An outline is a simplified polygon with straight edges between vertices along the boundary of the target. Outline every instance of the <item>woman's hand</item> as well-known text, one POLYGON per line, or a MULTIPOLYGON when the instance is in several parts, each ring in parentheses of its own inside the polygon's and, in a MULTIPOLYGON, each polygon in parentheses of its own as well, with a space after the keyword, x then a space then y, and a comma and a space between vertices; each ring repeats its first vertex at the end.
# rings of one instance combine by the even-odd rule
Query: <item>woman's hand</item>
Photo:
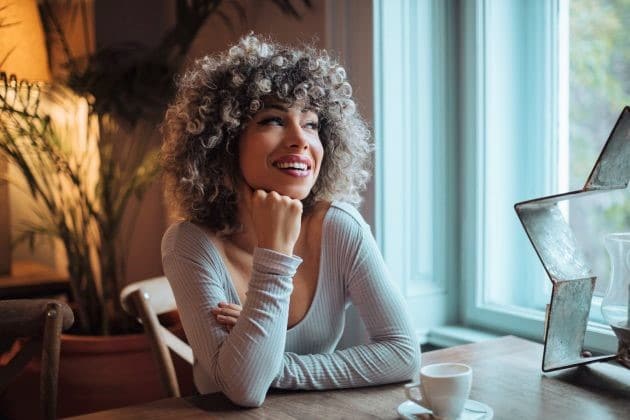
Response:
POLYGON ((300 200, 281 195, 274 191, 268 192, 261 190, 254 190, 251 196, 250 208, 252 221, 257 240, 257 247, 270 249, 288 255, 292 255, 294 246, 298 238, 301 227, 302 205, 300 200))
POLYGON ((219 302, 218 307, 210 309, 213 315, 214 315, 218 323, 224 325, 228 331, 231 331, 238 319, 242 310, 241 306, 237 304, 223 302, 219 302))

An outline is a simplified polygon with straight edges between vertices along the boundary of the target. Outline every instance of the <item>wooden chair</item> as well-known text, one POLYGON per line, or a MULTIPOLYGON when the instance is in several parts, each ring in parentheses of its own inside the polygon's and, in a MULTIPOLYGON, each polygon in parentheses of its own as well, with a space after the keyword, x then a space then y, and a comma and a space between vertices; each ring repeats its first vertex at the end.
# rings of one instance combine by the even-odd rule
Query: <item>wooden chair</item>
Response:
POLYGON ((59 365, 60 337, 62 331, 68 329, 74 322, 74 317, 71 309, 64 303, 49 299, 17 299, 0 301, 0 338, 4 339, 29 338, 17 354, 4 366, 0 367, 0 391, 5 390, 13 379, 22 371, 25 366, 37 354, 41 352, 40 400, 43 419, 56 419, 57 387, 59 365))
POLYGON ((170 331, 160 324, 157 316, 176 309, 176 303, 170 286, 166 277, 157 277, 129 284, 121 292, 120 299, 125 310, 133 316, 137 317, 142 324, 151 344, 152 351, 158 366, 160 378, 168 397, 180 397, 180 391, 174 367, 169 348, 189 363, 193 365, 193 355, 191 347, 170 331))

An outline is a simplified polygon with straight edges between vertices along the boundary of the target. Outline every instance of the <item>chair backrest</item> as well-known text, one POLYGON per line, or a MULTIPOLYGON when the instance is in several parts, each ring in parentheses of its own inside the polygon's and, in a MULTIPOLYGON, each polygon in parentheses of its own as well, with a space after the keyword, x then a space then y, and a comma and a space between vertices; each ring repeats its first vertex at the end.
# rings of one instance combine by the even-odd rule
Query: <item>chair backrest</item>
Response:
POLYGON ((50 299, 15 299, 0 301, 0 335, 3 339, 30 338, 5 366, 0 367, 0 391, 4 390, 36 354, 41 353, 40 394, 40 401, 43 419, 56 419, 58 370, 59 366, 60 336, 62 331, 68 329, 74 322, 74 316, 71 309, 64 303, 50 299))
POLYGON ((160 324, 157 316, 176 309, 176 305, 172 290, 166 277, 162 276, 133 283, 125 287, 121 292, 120 298, 124 309, 133 316, 137 317, 142 324, 151 344, 151 348, 158 366, 161 381, 168 397, 180 397, 180 391, 174 367, 169 348, 190 364, 193 365, 193 355, 191 347, 170 331, 160 324))

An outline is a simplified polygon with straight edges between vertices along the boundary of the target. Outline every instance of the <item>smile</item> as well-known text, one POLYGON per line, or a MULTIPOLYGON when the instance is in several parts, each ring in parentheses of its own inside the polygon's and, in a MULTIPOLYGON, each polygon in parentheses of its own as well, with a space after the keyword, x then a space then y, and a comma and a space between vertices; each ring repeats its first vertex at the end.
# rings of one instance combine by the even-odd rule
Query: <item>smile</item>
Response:
POLYGON ((299 155, 286 155, 278 159, 273 162, 273 166, 279 169, 294 169, 300 171, 306 171, 310 169, 313 165, 312 159, 307 156, 299 155))
POLYGON ((305 156, 295 155, 289 155, 281 158, 273 162, 273 166, 280 170, 285 174, 297 177, 303 177, 309 175, 312 165, 311 159, 305 156))
POLYGON ((296 163, 284 162, 279 162, 275 164, 276 167, 280 169, 289 169, 305 170, 309 169, 308 165, 303 163, 299 163, 295 162, 296 163))

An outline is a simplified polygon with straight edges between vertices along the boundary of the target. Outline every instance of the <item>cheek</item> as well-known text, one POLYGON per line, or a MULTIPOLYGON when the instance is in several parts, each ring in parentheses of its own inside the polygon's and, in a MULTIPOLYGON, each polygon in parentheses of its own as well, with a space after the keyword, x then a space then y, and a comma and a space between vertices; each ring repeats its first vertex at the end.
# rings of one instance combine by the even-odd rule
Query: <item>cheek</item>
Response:
POLYGON ((261 164, 261 157, 263 154, 259 147, 262 143, 262 140, 256 138, 256 136, 248 135, 241 138, 239 142, 239 165, 243 174, 250 173, 255 170, 257 166, 261 164))
POLYGON ((322 143, 318 141, 312 148, 314 157, 318 163, 318 171, 320 170, 323 164, 324 156, 325 156, 324 149, 322 143))
POLYGON ((261 168, 260 158, 257 158, 255 153, 250 149, 240 154, 239 160, 239 164, 240 170, 242 175, 246 178, 256 177, 259 172, 260 172, 261 168))

